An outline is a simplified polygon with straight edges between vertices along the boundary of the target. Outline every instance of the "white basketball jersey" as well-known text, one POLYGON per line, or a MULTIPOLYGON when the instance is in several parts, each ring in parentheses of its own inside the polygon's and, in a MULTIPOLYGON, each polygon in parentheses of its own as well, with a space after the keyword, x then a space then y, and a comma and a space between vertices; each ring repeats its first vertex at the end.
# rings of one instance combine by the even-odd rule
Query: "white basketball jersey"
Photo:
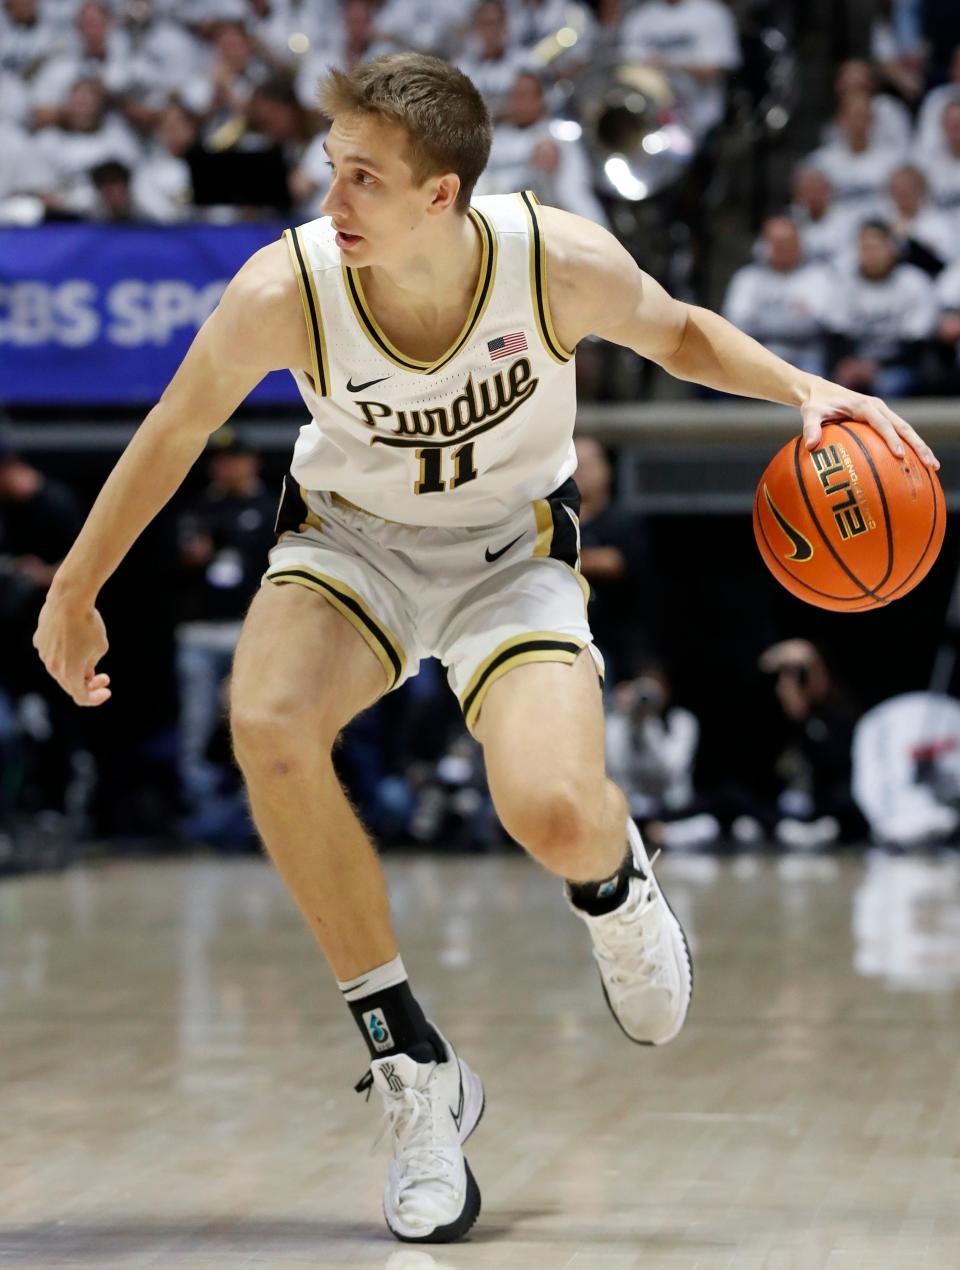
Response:
POLYGON ((311 352, 311 370, 292 372, 313 418, 300 431, 291 467, 294 479, 307 490, 334 491, 369 513, 410 525, 471 527, 494 524, 557 488, 574 471, 575 368, 572 354, 559 344, 551 322, 546 283, 546 255, 536 196, 526 193, 478 198, 468 212, 482 239, 479 281, 463 328, 449 349, 431 364, 408 356, 388 340, 366 303, 359 271, 344 265, 329 217, 284 232, 301 289, 311 352))

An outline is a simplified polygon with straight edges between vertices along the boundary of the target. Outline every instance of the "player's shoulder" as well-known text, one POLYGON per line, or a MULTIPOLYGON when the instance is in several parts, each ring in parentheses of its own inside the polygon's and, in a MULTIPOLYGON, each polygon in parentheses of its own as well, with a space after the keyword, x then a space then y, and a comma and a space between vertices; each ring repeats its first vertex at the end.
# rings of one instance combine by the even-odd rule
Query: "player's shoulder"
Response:
POLYGON ((224 318, 244 328, 254 330, 272 327, 298 324, 301 320, 299 286, 285 242, 281 239, 265 245, 248 258, 228 284, 219 307, 224 318))
POLYGON ((287 297, 297 298, 298 292, 298 282, 291 265, 289 252, 283 239, 278 239, 257 250, 245 261, 230 283, 230 288, 246 302, 259 308, 268 307, 287 297))
POLYGON ((565 290, 578 291, 622 274, 623 270, 636 271, 635 263, 618 239, 605 228, 582 216, 544 205, 540 210, 550 282, 565 290))
POLYGON ((606 229, 587 218, 552 207, 545 206, 540 209, 547 261, 547 278, 550 303, 555 318, 568 328, 587 324, 577 338, 593 328, 593 321, 621 296, 629 303, 628 297, 636 294, 642 276, 636 263, 620 242, 606 229))
POLYGON ((214 316, 220 338, 231 348, 235 356, 242 359, 255 353, 258 359, 266 359, 272 366, 305 365, 308 354, 299 285, 284 240, 278 240, 261 248, 248 258, 227 285, 214 316))

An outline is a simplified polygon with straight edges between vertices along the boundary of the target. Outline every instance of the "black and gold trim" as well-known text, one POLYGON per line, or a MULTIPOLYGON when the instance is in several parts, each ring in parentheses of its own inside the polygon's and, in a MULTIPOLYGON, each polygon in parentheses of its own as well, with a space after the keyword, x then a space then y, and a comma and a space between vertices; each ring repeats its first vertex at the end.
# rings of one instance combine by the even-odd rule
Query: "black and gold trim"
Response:
POLYGON ((526 632, 512 637, 500 644, 488 658, 477 668, 460 700, 467 727, 472 731, 489 688, 507 672, 520 665, 536 662, 556 662, 572 664, 585 645, 583 641, 565 634, 553 632, 526 632))
POLYGON ((387 681, 385 692, 391 691, 398 683, 404 672, 406 660, 402 647, 393 635, 374 617, 365 601, 342 581, 322 574, 303 565, 285 564, 267 569, 266 578, 277 585, 292 583, 302 585, 323 595, 336 610, 349 621, 364 639, 383 666, 387 681))
POLYGON ((364 293, 359 271, 346 265, 342 266, 344 285, 353 311, 361 328, 381 354, 401 368, 417 374, 432 374, 442 369, 461 352, 478 325, 490 301, 495 281, 498 256, 498 241, 496 233, 488 217, 476 208, 471 208, 469 214, 480 235, 481 243, 481 261, 477 285, 465 323, 452 346, 434 362, 425 362, 408 356, 400 351, 388 338, 373 315, 364 293))
POLYGON ((284 477, 280 501, 275 522, 274 530, 279 540, 286 532, 303 533, 308 527, 322 533, 323 526, 321 518, 311 510, 308 504, 305 491, 288 472, 284 477))
POLYGON ((320 306, 314 278, 298 228, 289 228, 282 234, 286 241, 297 278, 306 320, 308 339, 310 345, 311 365, 310 373, 317 393, 322 397, 329 395, 330 378, 320 306))
POLYGON ((545 241, 538 209, 540 199, 531 191, 523 191, 518 194, 527 213, 530 227, 530 277, 531 295, 536 323, 541 340, 551 357, 560 364, 570 361, 574 354, 563 347, 556 335, 551 316, 547 286, 547 266, 545 241))
POLYGON ((570 568, 583 592, 585 606, 589 603, 590 593, 589 585, 580 571, 579 536, 579 520, 580 496, 574 478, 570 478, 545 499, 535 500, 533 504, 537 532, 532 555, 536 557, 556 559, 570 568))

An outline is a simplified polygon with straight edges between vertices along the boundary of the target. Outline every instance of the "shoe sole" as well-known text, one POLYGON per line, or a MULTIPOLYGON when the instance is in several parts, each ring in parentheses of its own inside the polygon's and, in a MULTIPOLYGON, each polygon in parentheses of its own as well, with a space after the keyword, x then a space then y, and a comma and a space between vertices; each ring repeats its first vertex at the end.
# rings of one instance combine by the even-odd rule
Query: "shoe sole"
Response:
POLYGON ((604 999, 611 1014, 625 1036, 635 1044, 651 1047, 666 1045, 677 1036, 685 1024, 694 995, 694 971, 693 962, 685 932, 674 912, 658 880, 656 886, 676 929, 680 935, 689 976, 689 993, 685 1010, 678 1026, 671 1034, 659 1041, 654 1041, 639 1039, 633 1036, 627 1031, 613 1007, 601 974, 601 983, 604 999))
POLYGON ((392 1226, 384 1209, 384 1216, 388 1227, 395 1238, 402 1242, 413 1243, 451 1243, 462 1239, 474 1225, 481 1211, 481 1194, 468 1163, 464 1160, 466 1176, 466 1192, 464 1208, 456 1220, 444 1226, 437 1227, 427 1235, 415 1236, 403 1234, 392 1226))

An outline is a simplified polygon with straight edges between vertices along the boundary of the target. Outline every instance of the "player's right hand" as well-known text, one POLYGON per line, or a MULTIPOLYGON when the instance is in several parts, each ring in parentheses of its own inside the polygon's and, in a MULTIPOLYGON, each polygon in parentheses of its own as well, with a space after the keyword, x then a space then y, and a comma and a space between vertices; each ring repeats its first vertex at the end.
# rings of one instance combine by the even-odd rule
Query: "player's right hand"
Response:
POLYGON ((80 706, 100 706, 111 697, 109 674, 96 672, 96 666, 108 649, 106 629, 98 610, 93 606, 77 608, 72 607, 51 593, 42 608, 32 641, 47 671, 67 694, 80 706))

